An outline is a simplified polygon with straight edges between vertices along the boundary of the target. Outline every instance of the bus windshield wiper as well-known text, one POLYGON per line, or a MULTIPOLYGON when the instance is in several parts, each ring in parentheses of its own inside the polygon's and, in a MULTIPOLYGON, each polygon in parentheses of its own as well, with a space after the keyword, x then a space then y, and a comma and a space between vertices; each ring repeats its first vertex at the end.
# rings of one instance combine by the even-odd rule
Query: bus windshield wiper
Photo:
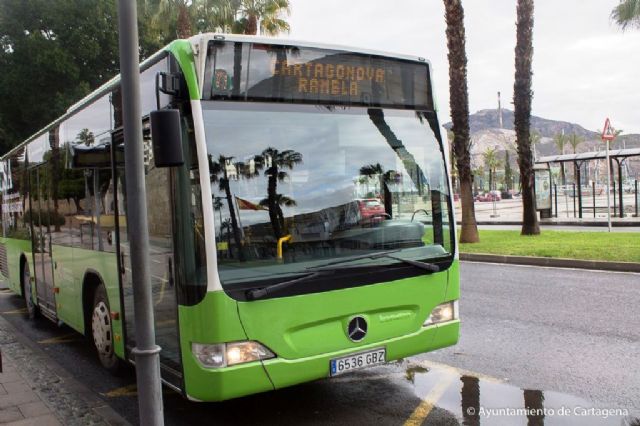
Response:
POLYGON ((339 260, 326 263, 318 267, 306 268, 311 271, 318 271, 335 270, 329 266, 365 259, 390 258, 413 266, 422 269, 432 272, 439 272, 440 270, 438 265, 421 261, 405 259, 391 254, 400 251, 397 249, 395 250, 391 250, 357 256, 346 259, 339 260))
POLYGON ((264 298, 269 295, 275 293, 291 286, 298 283, 310 280, 326 273, 328 271, 315 271, 313 272, 309 272, 297 278, 281 282, 267 287, 250 289, 246 293, 247 300, 256 300, 264 298))

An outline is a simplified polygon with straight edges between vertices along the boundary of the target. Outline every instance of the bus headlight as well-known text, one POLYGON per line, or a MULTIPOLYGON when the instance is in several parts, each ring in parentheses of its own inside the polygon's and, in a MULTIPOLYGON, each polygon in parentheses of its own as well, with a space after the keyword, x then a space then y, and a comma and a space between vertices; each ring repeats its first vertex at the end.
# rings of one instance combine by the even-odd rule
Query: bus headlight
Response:
POLYGON ((208 344, 192 343, 192 351, 196 358, 203 367, 208 368, 220 368, 250 362, 267 359, 274 358, 275 354, 259 343, 254 341, 237 342, 216 344, 208 344))
POLYGON ((427 326, 443 322, 451 321, 459 318, 458 305, 458 299, 453 301, 447 302, 439 305, 434 308, 431 313, 427 319, 422 326, 427 326))

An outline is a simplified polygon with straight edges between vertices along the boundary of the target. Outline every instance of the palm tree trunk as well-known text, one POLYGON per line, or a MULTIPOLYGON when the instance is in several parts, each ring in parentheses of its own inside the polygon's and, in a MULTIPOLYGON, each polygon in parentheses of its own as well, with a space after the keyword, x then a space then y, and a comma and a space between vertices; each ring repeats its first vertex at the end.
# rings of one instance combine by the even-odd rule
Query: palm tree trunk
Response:
POLYGON ((532 72, 531 67, 533 51, 532 39, 533 23, 533 0, 518 0, 517 7, 517 42, 515 52, 514 112, 514 122, 517 140, 518 161, 521 177, 523 212, 522 235, 536 235, 540 233, 536 209, 534 189, 534 175, 530 142, 530 122, 532 93, 531 88, 532 72))
POLYGON ((244 253, 242 248, 242 244, 240 232, 237 221, 233 199, 230 189, 228 178, 225 177, 225 183, 224 188, 228 205, 230 216, 232 228, 233 232, 234 242, 237 248, 238 253, 238 257, 240 261, 245 261, 244 253))
POLYGON ((269 174, 268 185, 268 208, 270 220, 274 233, 276 240, 278 240, 282 237, 282 233, 278 216, 277 206, 276 202, 277 186, 277 168, 273 167, 273 173, 269 174))
POLYGON ((475 215, 472 186, 473 180, 470 163, 469 111, 467 81, 467 62, 465 44, 464 11, 460 0, 444 0, 447 27, 446 32, 447 38, 450 86, 450 105, 454 136, 454 150, 457 163, 460 189, 462 216, 462 224, 460 238, 460 243, 468 243, 479 242, 479 237, 475 215))
POLYGON ((245 28, 244 34, 249 35, 257 35, 257 16, 253 15, 249 15, 247 19, 247 24, 245 28))

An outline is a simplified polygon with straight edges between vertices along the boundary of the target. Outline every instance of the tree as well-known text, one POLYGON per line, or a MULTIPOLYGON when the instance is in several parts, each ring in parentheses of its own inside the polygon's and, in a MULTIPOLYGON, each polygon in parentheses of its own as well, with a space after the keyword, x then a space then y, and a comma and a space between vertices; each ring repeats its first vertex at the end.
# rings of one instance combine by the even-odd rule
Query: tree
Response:
POLYGON ((620 2, 612 11, 610 16, 613 21, 624 30, 630 27, 640 27, 640 0, 620 0, 620 2))
MULTIPOLYGON (((554 135, 553 141, 557 148, 560 155, 564 155, 564 147, 567 142, 567 138, 563 131, 562 133, 558 133, 554 135)), ((560 162, 561 172, 561 179, 562 185, 566 185, 566 177, 565 173, 564 162, 560 162)))
POLYGON ((225 193, 228 208, 230 216, 230 221, 232 229, 234 241, 238 251, 238 257, 241 262, 245 260, 240 231, 236 215, 234 199, 230 189, 230 182, 229 169, 235 167, 237 169, 245 166, 241 163, 233 163, 233 157, 228 157, 221 155, 218 157, 217 161, 213 161, 213 157, 209 155, 211 182, 217 182, 220 190, 225 193))
POLYGON ((392 194, 388 187, 388 183, 392 181, 397 172, 394 170, 389 170, 385 171, 384 167, 379 163, 362 166, 359 171, 360 175, 368 178, 377 177, 376 192, 380 193, 378 189, 382 189, 382 197, 386 213, 391 217, 393 212, 392 207, 392 194))
POLYGON ((494 191, 495 187, 495 182, 494 182, 496 170, 501 164, 500 160, 498 159, 497 152, 497 148, 489 148, 482 154, 485 163, 489 171, 489 189, 494 191))
POLYGON ((118 72, 118 41, 116 5, 112 0, 59 0, 54 2, 47 0, 3 0, 0 4, 0 102, 0 109, 7 145, 13 146, 64 113, 68 106, 87 94, 90 90, 105 82, 118 72))
POLYGON ((460 238, 461 243, 479 242, 479 237, 475 215, 472 185, 473 181, 473 175, 471 171, 470 148, 471 142, 469 134, 469 110, 467 80, 467 61, 465 45, 464 11, 460 0, 444 0, 446 22, 447 26, 446 32, 447 40, 449 68, 450 107, 453 126, 454 140, 453 147, 456 159, 459 183, 462 215, 462 222, 460 238))
MULTIPOLYGON (((584 142, 584 138, 574 133, 572 133, 568 138, 568 142, 571 146, 573 151, 573 154, 577 154, 577 148, 580 144, 584 142)), ((574 163, 574 181, 576 180, 577 176, 577 166, 575 162, 574 163)), ((578 185, 580 185, 580 182, 577 182, 578 185)))
POLYGON ((530 133, 530 144, 532 148, 532 152, 534 164, 537 157, 536 150, 536 146, 540 143, 542 136, 539 132, 535 130, 531 130, 530 133))
POLYGON ((302 163, 302 154, 292 150, 279 151, 278 149, 272 147, 268 147, 259 155, 254 158, 256 174, 260 170, 264 169, 264 175, 268 177, 268 181, 267 196, 262 204, 268 208, 270 220, 274 233, 275 239, 278 240, 284 236, 284 216, 282 212, 281 205, 296 205, 291 203, 287 204, 290 199, 277 192, 277 183, 285 181, 288 177, 288 173, 282 169, 287 169, 292 170, 294 166, 302 163))
POLYGON ((449 148, 450 170, 452 181, 452 189, 455 193, 459 191, 457 183, 458 174, 457 169, 457 164, 456 166, 457 160, 455 154, 453 143, 455 139, 455 135, 454 135, 453 131, 449 130, 447 132, 447 139, 449 144, 449 148))
POLYGON ((242 0, 239 11, 242 16, 239 23, 239 28, 243 28, 243 33, 249 35, 256 35, 258 30, 259 23, 261 31, 269 35, 276 35, 281 32, 289 32, 290 28, 289 24, 280 17, 284 14, 289 15, 290 11, 289 0, 242 0))
POLYGON ((513 173, 510 162, 510 155, 509 150, 505 150, 504 169, 504 173, 505 187, 508 192, 511 188, 512 190, 513 177, 513 173))
POLYGON ((535 203, 533 163, 531 154, 530 133, 531 102, 532 98, 531 83, 532 79, 533 33, 534 15, 533 17, 534 5, 533 0, 517 0, 517 36, 515 52, 514 108, 514 125, 516 132, 516 139, 522 190, 523 216, 521 235, 536 235, 540 233, 535 203))

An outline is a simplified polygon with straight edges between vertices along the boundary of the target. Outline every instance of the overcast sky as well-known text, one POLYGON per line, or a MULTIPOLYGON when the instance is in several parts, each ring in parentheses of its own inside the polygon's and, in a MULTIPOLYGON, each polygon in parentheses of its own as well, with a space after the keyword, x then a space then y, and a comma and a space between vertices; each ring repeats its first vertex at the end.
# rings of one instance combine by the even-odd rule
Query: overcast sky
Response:
MULTIPOLYGON (((609 19, 610 12, 619 0, 538 0, 535 4, 533 75, 533 114, 545 118, 574 122, 590 130, 602 129, 605 117, 610 117, 613 126, 627 133, 640 133, 640 30, 620 31, 609 19)), ((400 0, 393 2, 370 0, 290 0, 292 13, 289 19, 292 29, 288 37, 292 39, 354 46, 426 57, 433 64, 436 94, 442 121, 449 121, 448 69, 443 1, 439 0, 400 0)), ((502 92, 503 106, 511 109, 514 69, 515 27, 515 0, 463 0, 466 28, 470 111, 497 107, 497 90, 502 92)))

